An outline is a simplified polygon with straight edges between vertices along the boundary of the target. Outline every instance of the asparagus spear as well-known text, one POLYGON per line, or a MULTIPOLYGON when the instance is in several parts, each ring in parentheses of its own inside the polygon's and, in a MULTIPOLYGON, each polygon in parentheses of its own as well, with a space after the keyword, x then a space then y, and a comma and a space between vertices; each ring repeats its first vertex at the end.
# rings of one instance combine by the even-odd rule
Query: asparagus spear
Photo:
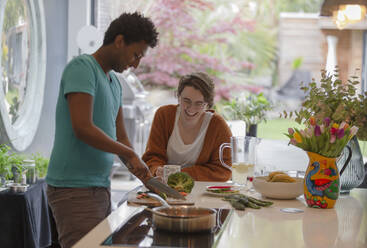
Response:
POLYGON ((241 201, 234 200, 230 200, 230 202, 232 206, 233 207, 237 210, 245 210, 245 205, 240 202, 241 201))
POLYGON ((269 206, 273 204, 274 203, 270 201, 266 201, 252 197, 249 196, 248 198, 251 200, 260 202, 268 205, 269 206))
POLYGON ((247 196, 243 194, 236 194, 234 195, 225 196, 222 200, 229 201, 234 208, 240 210, 244 210, 245 207, 248 207, 256 209, 260 209, 261 207, 265 207, 269 206, 273 204, 273 202, 260 200, 253 197, 247 196))

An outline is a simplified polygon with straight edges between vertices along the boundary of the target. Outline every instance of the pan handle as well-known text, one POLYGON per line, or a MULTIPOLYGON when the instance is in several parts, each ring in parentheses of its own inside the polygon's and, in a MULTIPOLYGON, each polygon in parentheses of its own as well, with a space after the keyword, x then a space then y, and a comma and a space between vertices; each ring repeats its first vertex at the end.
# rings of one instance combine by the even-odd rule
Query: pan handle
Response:
POLYGON ((161 202, 163 206, 167 207, 171 207, 170 206, 163 198, 158 195, 157 194, 148 192, 147 195, 161 202))

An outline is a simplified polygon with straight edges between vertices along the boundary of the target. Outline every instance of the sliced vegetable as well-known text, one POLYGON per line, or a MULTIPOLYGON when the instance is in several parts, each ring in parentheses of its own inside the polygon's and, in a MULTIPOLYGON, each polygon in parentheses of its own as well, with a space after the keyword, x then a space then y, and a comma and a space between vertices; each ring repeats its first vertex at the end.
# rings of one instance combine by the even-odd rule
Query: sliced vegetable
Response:
POLYGON ((192 191, 192 187, 193 189, 195 183, 193 178, 189 175, 186 173, 182 172, 178 172, 170 175, 169 176, 167 180, 167 184, 172 188, 180 192, 185 191, 183 192, 189 193, 192 191))
POLYGON ((206 190, 209 192, 218 193, 231 193, 231 194, 235 193, 239 193, 239 189, 237 187, 229 186, 210 186, 209 188, 208 186, 206 190))
POLYGON ((183 191, 178 193, 182 194, 180 195, 186 196, 189 194, 183 191))
POLYGON ((138 194, 136 198, 138 199, 149 198, 149 196, 144 192, 137 192, 137 194, 138 194))
POLYGON ((165 201, 167 199, 167 195, 166 194, 161 192, 160 194, 159 192, 159 196, 163 198, 165 201))
POLYGON ((209 186, 208 189, 230 189, 233 187, 231 186, 209 186))

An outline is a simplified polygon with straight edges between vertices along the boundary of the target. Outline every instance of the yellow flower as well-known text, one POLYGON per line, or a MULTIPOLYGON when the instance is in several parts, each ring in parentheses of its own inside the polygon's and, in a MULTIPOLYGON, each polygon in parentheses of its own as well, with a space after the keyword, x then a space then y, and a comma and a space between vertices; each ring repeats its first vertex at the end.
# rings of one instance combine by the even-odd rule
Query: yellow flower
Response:
POLYGON ((293 137, 297 142, 298 143, 302 143, 302 139, 301 135, 297 132, 295 132, 293 136, 293 137))
POLYGON ((331 126, 334 127, 336 129, 338 129, 339 128, 339 124, 335 123, 331 126))

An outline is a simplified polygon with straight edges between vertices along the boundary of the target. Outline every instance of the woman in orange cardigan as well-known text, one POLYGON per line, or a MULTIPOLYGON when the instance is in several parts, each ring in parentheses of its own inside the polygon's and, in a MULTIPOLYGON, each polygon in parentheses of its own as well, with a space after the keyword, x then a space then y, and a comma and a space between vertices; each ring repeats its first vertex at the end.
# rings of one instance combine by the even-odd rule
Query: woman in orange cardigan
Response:
MULTIPOLYGON (((182 77, 179 83, 177 93, 179 105, 168 105, 160 107, 155 114, 145 152, 142 159, 145 161, 154 175, 160 174, 164 165, 168 164, 181 165, 181 171, 188 173, 194 180, 203 181, 226 181, 230 179, 231 175, 231 171, 221 165, 219 158, 219 147, 222 143, 226 143, 230 142, 231 132, 227 124, 223 118, 209 109, 213 106, 214 90, 214 84, 207 74, 198 72, 182 77)), ((223 158, 226 164, 231 164, 231 157, 229 149, 225 149, 223 158)))

